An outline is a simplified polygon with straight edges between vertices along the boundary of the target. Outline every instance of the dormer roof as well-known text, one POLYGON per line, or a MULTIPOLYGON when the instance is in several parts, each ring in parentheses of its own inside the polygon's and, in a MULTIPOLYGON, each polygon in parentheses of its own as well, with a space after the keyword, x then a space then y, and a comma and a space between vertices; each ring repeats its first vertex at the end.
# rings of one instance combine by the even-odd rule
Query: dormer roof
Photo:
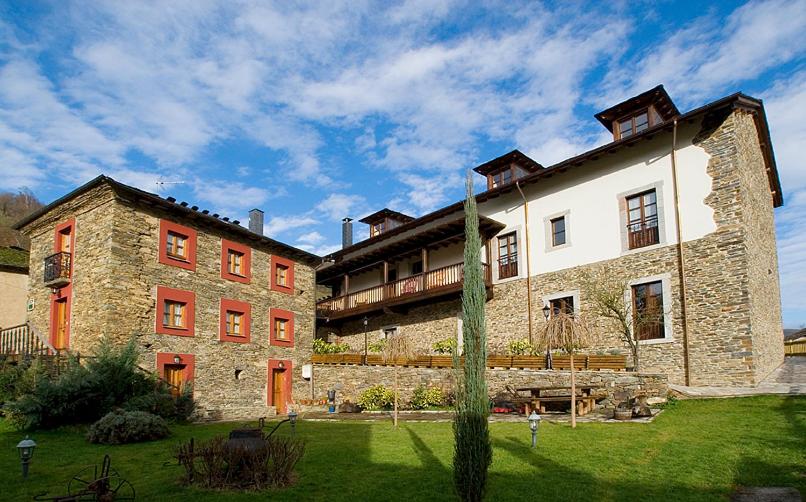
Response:
POLYGON ((680 113, 673 101, 665 90, 663 85, 658 85, 652 89, 630 98, 607 109, 595 114, 595 118, 601 122, 606 128, 612 132, 614 121, 652 105, 655 110, 664 122, 680 113))
POLYGON ((385 208, 360 219, 359 221, 370 225, 381 222, 388 218, 389 219, 397 221, 401 223, 406 223, 413 220, 415 218, 387 208, 385 208))
POLYGON ((536 172, 544 167, 537 162, 516 149, 499 157, 477 166, 473 170, 482 175, 486 175, 507 167, 513 164, 517 165, 529 173, 536 172))

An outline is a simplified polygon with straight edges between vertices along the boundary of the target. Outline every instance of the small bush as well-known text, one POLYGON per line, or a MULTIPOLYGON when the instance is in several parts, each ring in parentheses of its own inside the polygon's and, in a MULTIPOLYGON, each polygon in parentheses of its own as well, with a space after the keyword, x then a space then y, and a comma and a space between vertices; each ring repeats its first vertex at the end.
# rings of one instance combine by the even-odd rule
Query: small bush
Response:
POLYGON ((454 338, 449 338, 436 342, 432 345, 432 349, 435 353, 440 354, 453 354, 457 346, 457 340, 454 338))
POLYGON ((447 401, 446 397, 441 389, 437 387, 433 387, 427 388, 423 386, 419 386, 414 391, 410 404, 413 409, 425 409, 431 407, 437 407, 444 406, 447 401))
POLYGON ((508 344, 508 348, 510 355, 531 355, 535 353, 535 350, 532 344, 526 339, 522 339, 513 341, 508 344))
POLYGON ((283 487, 290 485, 294 480, 294 468, 304 453, 304 443, 294 438, 282 437, 269 437, 248 447, 230 445, 224 436, 218 436, 206 441, 199 441, 194 444, 193 440, 179 445, 173 454, 185 471, 182 482, 186 484, 194 484, 206 488, 262 489, 270 486, 283 487))
POLYGON ((159 439, 169 436, 170 432, 165 422, 161 417, 145 412, 116 410, 106 415, 92 425, 87 434, 87 440, 93 443, 112 444, 121 444, 148 441, 159 439))
POLYGON ((368 344, 367 348, 368 352, 377 353, 383 352, 385 348, 386 344, 386 339, 379 339, 381 340, 374 341, 368 344))
POLYGON ((343 344, 334 343, 330 343, 322 339, 315 339, 313 343, 313 352, 317 354, 326 354, 343 353, 349 351, 349 345, 345 343, 343 344))
POLYGON ((394 392, 383 385, 376 385, 363 391, 357 400, 357 404, 366 410, 372 410, 389 409, 393 406, 394 400, 394 392))

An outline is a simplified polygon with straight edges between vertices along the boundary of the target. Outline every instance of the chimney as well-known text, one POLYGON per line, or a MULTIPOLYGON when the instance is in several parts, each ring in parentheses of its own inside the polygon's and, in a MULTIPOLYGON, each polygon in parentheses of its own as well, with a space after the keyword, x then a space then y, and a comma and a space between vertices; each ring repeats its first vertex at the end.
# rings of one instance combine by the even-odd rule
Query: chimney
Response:
POLYGON ((347 248, 353 244, 353 237, 352 218, 347 217, 342 220, 342 249, 347 248))
POLYGON ((264 211, 257 209, 252 209, 249 213, 249 219, 248 226, 249 230, 260 235, 263 235, 264 217, 264 211))

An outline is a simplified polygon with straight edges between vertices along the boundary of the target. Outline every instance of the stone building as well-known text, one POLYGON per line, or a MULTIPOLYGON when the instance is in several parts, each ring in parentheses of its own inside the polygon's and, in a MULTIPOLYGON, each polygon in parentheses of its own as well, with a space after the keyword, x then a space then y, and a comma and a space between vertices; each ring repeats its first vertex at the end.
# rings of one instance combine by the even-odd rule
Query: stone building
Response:
POLYGON ((33 328, 48 335, 52 347, 86 355, 93 352, 102 336, 122 345, 133 338, 142 350, 142 368, 155 372, 178 390, 190 382, 203 419, 253 418, 286 411, 289 402, 310 396, 309 384, 302 377, 302 366, 309 362, 314 331, 315 267, 320 258, 263 236, 263 212, 252 210, 248 229, 218 215, 148 193, 100 176, 24 219, 15 226, 31 238, 29 301, 33 303, 28 319, 33 328))
MULTIPOLYGON (((582 276, 598 269, 623 280, 625 300, 634 316, 653 319, 638 326, 642 371, 664 373, 672 383, 695 385, 754 385, 784 361, 773 209, 784 203, 762 102, 741 92, 682 114, 661 85, 595 115, 613 135, 613 142, 547 167, 515 150, 473 169, 485 178, 486 190, 478 194, 481 235, 487 242, 482 256, 487 280, 487 330, 491 353, 505 353, 511 341, 530 338, 548 313, 561 309, 576 313, 590 312, 591 305, 582 276)), ((353 244, 351 219, 343 222, 343 249, 325 257, 325 264, 317 274, 318 288, 330 290, 317 301, 317 335, 348 343, 355 352, 363 352, 365 343, 397 334, 411 334, 422 352, 431 352, 434 342, 461 336, 461 301, 464 233, 461 201, 415 219, 387 208, 360 220, 370 226, 370 238, 353 244)), ((590 351, 627 353, 627 345, 606 322, 600 322, 601 342, 590 351)))
POLYGON ((28 278, 28 253, 24 249, 9 247, 0 247, 0 329, 7 328, 23 324, 26 318, 26 305, 28 278))

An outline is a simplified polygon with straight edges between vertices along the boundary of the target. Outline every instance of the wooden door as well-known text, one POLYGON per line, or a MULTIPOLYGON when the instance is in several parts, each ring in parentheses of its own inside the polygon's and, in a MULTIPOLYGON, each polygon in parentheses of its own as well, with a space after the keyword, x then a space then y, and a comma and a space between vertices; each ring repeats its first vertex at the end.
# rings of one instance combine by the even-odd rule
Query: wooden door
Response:
POLYGON ((183 383, 183 379, 184 365, 179 365, 174 364, 170 365, 165 365, 164 370, 164 378, 166 382, 170 384, 170 390, 173 396, 176 397, 180 395, 183 383))
POLYGON ((71 251, 71 233, 69 228, 65 230, 60 232, 59 231, 59 236, 58 251, 70 253, 71 251))
POLYGON ((286 404, 287 398, 285 394, 285 375, 286 373, 284 369, 272 369, 272 403, 276 408, 277 414, 285 414, 287 409, 286 404))
POLYGON ((68 344, 67 335, 67 324, 68 320, 67 315, 67 300, 65 299, 55 301, 55 325, 53 345, 55 349, 66 349, 68 344))

